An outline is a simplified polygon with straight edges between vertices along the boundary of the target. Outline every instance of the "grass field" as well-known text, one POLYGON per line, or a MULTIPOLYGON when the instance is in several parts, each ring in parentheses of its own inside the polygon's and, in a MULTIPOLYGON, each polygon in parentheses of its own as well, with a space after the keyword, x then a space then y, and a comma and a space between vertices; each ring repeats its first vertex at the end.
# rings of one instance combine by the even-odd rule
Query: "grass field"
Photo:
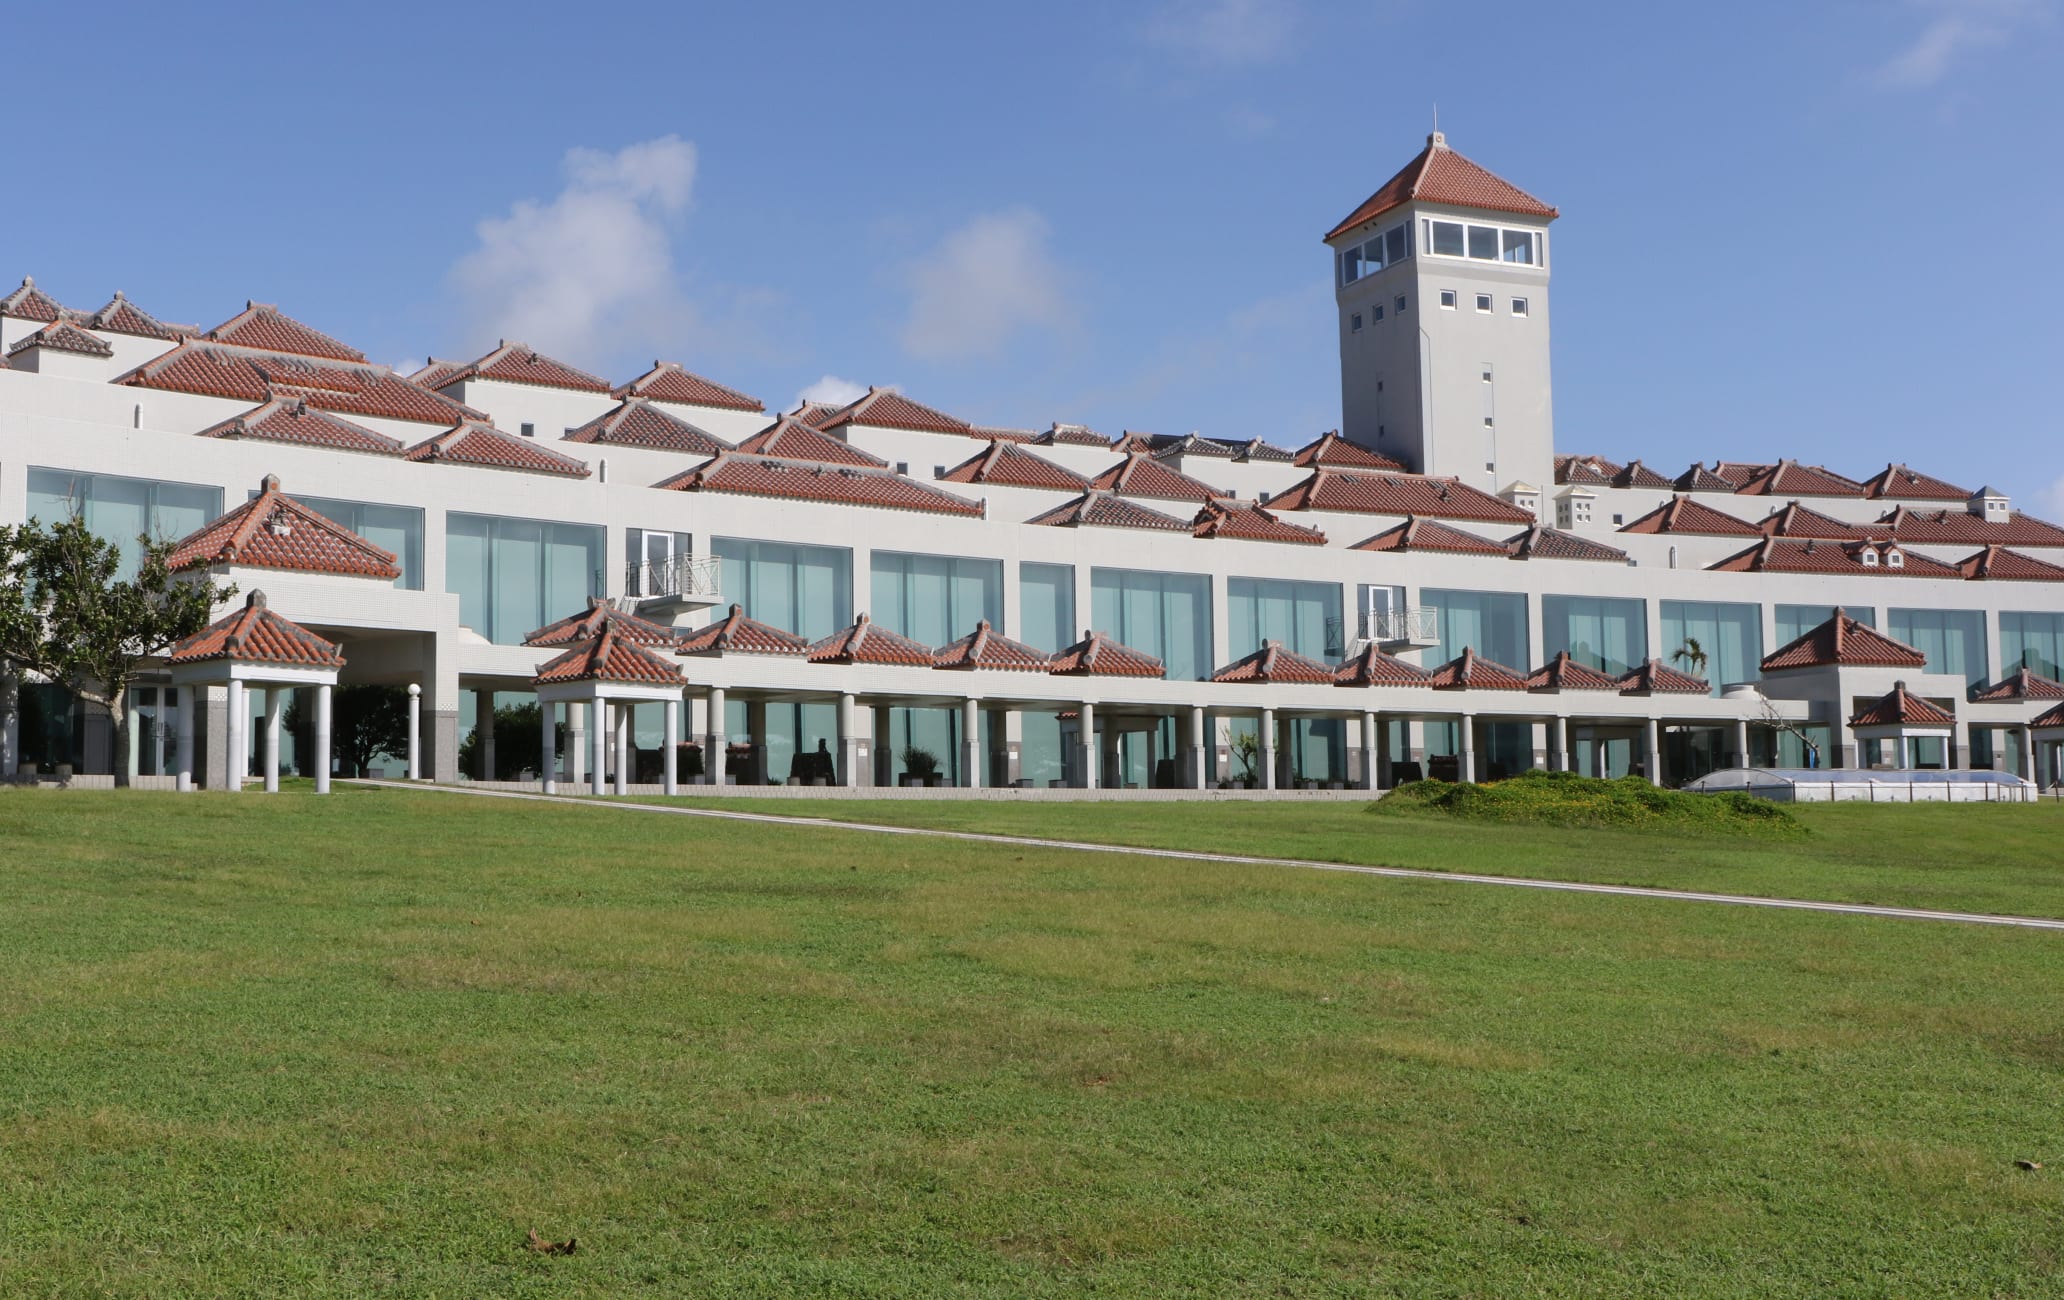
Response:
MULTIPOLYGON (((2064 985, 2058 935, 996 847, 381 790, 341 789, 333 798, 0 793, 0 1295, 324 1295, 2035 1296, 2064 1289, 2064 985), (523 1249, 530 1229, 581 1244, 565 1259, 523 1249)), ((2007 910, 2053 910, 2054 821, 1982 820, 1997 856, 1972 890, 2007 910)), ((1446 827, 1455 866, 1585 857, 1546 832, 1508 841, 1446 827)), ((1283 852, 1310 853, 1351 833, 1328 809, 1300 808, 1251 834, 1283 852)), ((1059 832, 1127 834, 1138 807, 997 809, 1059 832)), ((1189 808, 1191 837, 1232 833, 1245 809, 1189 808)), ((1848 858, 1819 846, 1803 878, 1823 882, 1848 858)), ((1851 840, 1864 823, 1828 820, 1811 843, 1851 840)))

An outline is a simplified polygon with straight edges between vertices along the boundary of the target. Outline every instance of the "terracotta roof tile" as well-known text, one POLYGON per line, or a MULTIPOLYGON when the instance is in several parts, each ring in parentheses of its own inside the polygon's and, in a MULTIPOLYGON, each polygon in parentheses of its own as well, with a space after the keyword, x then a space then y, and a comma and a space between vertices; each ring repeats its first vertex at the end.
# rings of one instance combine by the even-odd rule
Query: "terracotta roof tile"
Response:
POLYGON ((1927 655, 1856 620, 1838 606, 1830 619, 1763 658, 1760 668, 1765 672, 1835 665, 1925 669, 1927 655))
POLYGON ((1324 236, 1328 241, 1410 202, 1426 202, 1548 219, 1557 217, 1557 210, 1447 147, 1440 133, 1433 134, 1426 148, 1324 236))
POLYGON ((1187 531, 1192 527, 1184 521, 1106 492, 1090 491, 1059 506, 1024 521, 1029 525, 1071 527, 1091 526, 1153 529, 1172 531, 1187 531))
POLYGON ((276 306, 249 301, 245 310, 202 336, 210 341, 258 350, 339 361, 363 363, 367 360, 363 353, 280 312, 276 306))
POLYGON ((820 431, 785 415, 776 418, 774 423, 740 442, 737 449, 742 453, 774 457, 782 459, 885 469, 888 463, 835 436, 820 431))
POLYGON ((1918 473, 1901 464, 1889 464, 1885 469, 1864 482, 1863 496, 1876 499, 1968 500, 1972 494, 1945 481, 1918 473))
POLYGON ((590 597, 585 611, 558 620, 528 634, 522 643, 527 646, 559 646, 592 640, 606 631, 612 631, 622 640, 645 646, 673 647, 679 639, 675 629, 618 609, 606 598, 590 597))
POLYGON ((1776 467, 1768 463, 1750 462, 1716 461, 1711 472, 1717 477, 1730 484, 1732 488, 1739 488, 1776 467))
POLYGON ((1343 661, 1332 673, 1337 686, 1418 686, 1426 684, 1427 673, 1418 666, 1383 652, 1372 641, 1355 655, 1343 661))
POLYGON ((33 348, 67 352, 101 358, 111 357, 114 353, 111 345, 83 328, 63 320, 47 325, 19 340, 7 350, 7 356, 12 357, 33 348))
POLYGON ((83 317, 78 323, 95 330, 170 341, 198 332, 190 327, 175 327, 162 322, 136 306, 118 290, 111 300, 99 310, 83 317))
POLYGON ((1535 559, 1580 561, 1625 564, 1630 559, 1626 552, 1580 536, 1537 524, 1506 541, 1506 551, 1515 559, 1528 560, 1535 559))
POLYGON ((808 660, 813 663, 866 664, 918 667, 931 667, 934 662, 934 653, 931 647, 872 623, 868 615, 862 612, 853 624, 812 644, 808 650, 808 660))
POLYGON ((1710 694, 1710 685, 1705 679, 1680 671, 1655 659, 1650 659, 1618 678, 1622 694, 1637 695, 1671 694, 1698 695, 1710 694))
POLYGON ((1992 545, 1962 561, 1957 567, 1968 580, 2064 581, 2064 568, 1998 545, 1992 545))
POLYGON ((801 401, 795 411, 788 413, 789 417, 800 423, 814 427, 843 409, 843 404, 807 401, 801 401))
POLYGON ((328 641, 268 609, 264 592, 254 589, 240 609, 172 647, 165 656, 169 665, 184 665, 219 660, 235 663, 258 663, 311 668, 340 668, 345 662, 339 645, 328 641))
POLYGON ((1214 683, 1275 682, 1324 685, 1335 681, 1334 668, 1324 663, 1290 651, 1278 641, 1269 640, 1254 652, 1216 670, 1209 679, 1214 683))
POLYGON ((679 667, 644 645, 621 634, 615 626, 605 626, 598 636, 579 642, 541 666, 533 681, 537 686, 587 681, 628 683, 672 687, 686 684, 679 667))
POLYGON ((1039 436, 1040 431, 998 426, 978 426, 971 426, 972 436, 1003 442, 1030 444, 1039 436))
POLYGON ((615 408, 565 434, 564 440, 577 443, 627 446, 705 456, 714 456, 733 449, 732 444, 654 405, 648 399, 633 397, 624 400, 615 408))
POLYGON ((1526 679, 1528 690, 1538 692, 1557 692, 1567 690, 1618 691, 1621 687, 1621 679, 1596 670, 1576 660, 1566 650, 1559 653, 1547 664, 1531 673, 1526 679))
POLYGON ((2000 682, 1974 693, 1971 698, 1977 703, 2007 703, 2023 701, 2064 700, 2064 684, 2035 672, 2025 666, 2008 675, 2000 682))
POLYGON ((809 653, 810 641, 766 623, 746 617, 740 605, 732 604, 724 618, 702 629, 682 636, 676 651, 683 656, 734 653, 793 656, 800 657, 809 653))
POLYGON ((1756 545, 1707 567, 1710 572, 1775 572, 1955 579, 1964 576, 1957 568, 1901 547, 1897 542, 1841 542, 1768 538, 1756 545))
POLYGON ((1755 537, 1760 535, 1759 529, 1752 524, 1686 496, 1674 496, 1669 502, 1625 525, 1618 531, 1631 534, 1682 534, 1755 537))
POLYGON ((1620 465, 1595 456, 1559 455, 1554 458, 1556 484, 1601 487, 1611 486, 1611 481, 1620 471, 1620 465))
POLYGON ((1064 445, 1106 447, 1110 445, 1110 439, 1082 425, 1057 422, 1044 432, 1035 437, 1033 441, 1035 445, 1064 445))
POLYGON ((402 576, 397 557, 282 493, 276 477, 267 475, 257 496, 214 520, 177 543, 167 562, 172 571, 231 565, 245 567, 390 580, 402 576))
POLYGON ((590 473, 584 462, 537 445, 534 441, 482 424, 468 421, 409 448, 403 455, 409 461, 423 463, 445 463, 583 478, 590 473))
POLYGON ((1121 495, 1166 500, 1204 502, 1231 495, 1169 467, 1144 452, 1131 452, 1122 461, 1090 479, 1091 488, 1121 495))
POLYGON ((1279 511, 1311 509, 1340 512, 1416 516, 1522 524, 1533 524, 1536 516, 1452 478, 1355 472, 1321 467, 1308 478, 1270 499, 1269 508, 1279 511))
POLYGON ((348 414, 442 425, 483 416, 458 402, 402 378, 383 367, 314 360, 307 357, 258 351, 186 339, 170 350, 114 381, 119 384, 225 398, 259 404, 276 397, 301 397, 314 407, 348 414))
POLYGON ((1353 545, 1350 549, 1358 551, 1383 552, 1429 551, 1504 556, 1508 554, 1506 545, 1449 526, 1434 520, 1408 516, 1405 521, 1392 528, 1353 545))
POLYGON ((198 437, 268 441, 378 455, 401 455, 402 442, 310 406, 304 399, 276 399, 199 432, 198 437))
POLYGON ((1159 435, 1137 434, 1127 432, 1120 440, 1119 450, 1127 452, 1143 452, 1158 458, 1169 457, 1196 456, 1233 461, 1239 454, 1238 444, 1206 438, 1194 432, 1182 435, 1159 435))
POLYGON ((1192 535, 1199 538, 1224 538, 1307 545, 1325 545, 1327 538, 1321 530, 1287 523, 1259 505, 1249 502, 1215 500, 1204 504, 1192 521, 1192 535))
POLYGON ((567 364, 545 356, 524 343, 502 340, 494 350, 438 379, 439 388, 467 380, 480 379, 602 394, 610 392, 610 386, 605 380, 567 364))
POLYGON ((1088 482, 1083 476, 1032 453, 1013 443, 999 441, 993 443, 984 451, 953 467, 940 477, 940 481, 970 484, 989 484, 1080 493, 1088 482))
POLYGON ((1925 699, 1908 693, 1904 683, 1895 684, 1894 690, 1853 715, 1850 720, 1851 727, 1890 727, 1907 726, 1937 728, 1954 726, 1954 715, 1925 699))
POLYGON ((1006 637, 995 631, 987 621, 978 622, 975 631, 938 649, 933 655, 933 666, 941 669, 1046 672, 1050 656, 1026 644, 1006 637))
POLYGON ((1330 466, 1400 472, 1405 471, 1405 466, 1391 458, 1344 439, 1337 430, 1328 432, 1294 452, 1292 463, 1300 467, 1330 466))
POLYGON ((66 310, 51 297, 36 287, 33 277, 24 277, 20 287, 0 298, 0 316, 54 323, 64 316, 66 310))
POLYGON ((2064 703, 2050 709, 2032 720, 2031 726, 2044 729, 2064 727, 2064 703))
POLYGON ((919 403, 890 390, 870 387, 867 394, 822 420, 817 427, 828 430, 851 424, 893 429, 954 434, 970 434, 975 431, 967 422, 919 403))
POLYGON ((1793 501, 1769 515, 1756 526, 1768 536, 1846 541, 1888 537, 1890 529, 1849 523, 1818 512, 1793 501))
POLYGON ((2064 528, 2017 511, 2005 521, 1991 522, 1967 511, 1944 510, 1916 511, 1900 505, 1882 517, 1879 522, 1887 526, 1892 536, 1908 543, 1997 544, 2015 546, 2064 547, 2064 528))
POLYGON ((1626 464, 1612 477, 1611 486, 1621 489, 1645 489, 1668 490, 1675 484, 1673 480, 1645 466, 1637 459, 1626 464))
POLYGON ((1296 453, 1258 438, 1234 444, 1237 450, 1235 460, 1243 462, 1294 463, 1296 453))
POLYGON ((409 382, 434 390, 440 388, 451 381, 454 376, 467 369, 467 363, 433 358, 428 359, 425 365, 407 376, 409 382))
POLYGON ((1085 633, 1084 639, 1056 653, 1049 661, 1049 672, 1056 675, 1163 677, 1166 671, 1161 660, 1133 649, 1100 632, 1092 630, 1085 633))
POLYGON ((1702 491, 1720 493, 1731 493, 1739 485, 1706 468, 1702 463, 1695 462, 1672 482, 1675 491, 1684 492, 1702 491))
POLYGON ((742 451, 718 456, 702 466, 654 485, 662 490, 707 491, 934 514, 982 517, 985 506, 883 469, 749 456, 742 451))
POLYGON ((1743 495, 1812 496, 1859 497, 1864 493, 1861 484, 1819 466, 1805 466, 1786 458, 1737 486, 1736 491, 1743 495))
POLYGON ((655 361, 652 369, 640 377, 614 389, 612 394, 619 398, 644 398, 657 401, 757 412, 765 409, 762 402, 742 392, 688 371, 673 362, 655 361))
POLYGON ((1435 689, 1452 690, 1527 690, 1528 680, 1525 674, 1479 656, 1472 647, 1465 647, 1462 653, 1454 659, 1428 672, 1424 684, 1435 689))

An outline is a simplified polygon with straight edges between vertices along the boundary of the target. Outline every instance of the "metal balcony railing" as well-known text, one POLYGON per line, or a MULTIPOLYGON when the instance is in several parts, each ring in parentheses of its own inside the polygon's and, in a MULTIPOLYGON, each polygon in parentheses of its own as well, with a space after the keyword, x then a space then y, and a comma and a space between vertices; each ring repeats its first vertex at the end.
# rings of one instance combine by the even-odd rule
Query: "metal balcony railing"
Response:
POLYGON ((716 556, 678 555, 663 561, 634 562, 626 566, 623 589, 627 597, 645 599, 675 596, 715 597, 720 594, 721 564, 716 556))
POLYGON ((1382 611, 1363 611, 1360 618, 1360 638, 1379 644, 1436 644, 1439 640, 1439 611, 1436 606, 1382 611))

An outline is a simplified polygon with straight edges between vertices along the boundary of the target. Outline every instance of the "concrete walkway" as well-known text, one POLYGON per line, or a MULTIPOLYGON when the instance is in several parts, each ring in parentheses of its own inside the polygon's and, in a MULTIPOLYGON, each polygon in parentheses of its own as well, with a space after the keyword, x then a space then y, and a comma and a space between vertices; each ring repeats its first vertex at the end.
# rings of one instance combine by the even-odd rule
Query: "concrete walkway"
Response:
POLYGON ((352 783, 391 789, 538 802, 594 809, 823 828, 851 832, 929 837, 976 843, 1068 851, 1315 870, 1432 882, 1487 885, 1551 891, 1899 919, 2015 927, 2064 932, 2064 919, 2012 916, 1564 881, 1133 846, 1045 838, 888 825, 777 814, 642 803, 609 799, 366 779, 352 783))

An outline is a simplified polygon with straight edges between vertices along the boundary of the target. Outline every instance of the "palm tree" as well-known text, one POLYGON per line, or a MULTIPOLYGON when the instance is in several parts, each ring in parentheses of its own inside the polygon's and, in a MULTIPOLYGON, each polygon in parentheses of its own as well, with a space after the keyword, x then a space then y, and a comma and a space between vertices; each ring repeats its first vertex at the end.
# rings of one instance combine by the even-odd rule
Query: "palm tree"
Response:
POLYGON ((1697 638, 1687 637, 1684 642, 1671 656, 1672 662, 1686 665, 1692 675, 1705 678, 1709 657, 1697 638))

